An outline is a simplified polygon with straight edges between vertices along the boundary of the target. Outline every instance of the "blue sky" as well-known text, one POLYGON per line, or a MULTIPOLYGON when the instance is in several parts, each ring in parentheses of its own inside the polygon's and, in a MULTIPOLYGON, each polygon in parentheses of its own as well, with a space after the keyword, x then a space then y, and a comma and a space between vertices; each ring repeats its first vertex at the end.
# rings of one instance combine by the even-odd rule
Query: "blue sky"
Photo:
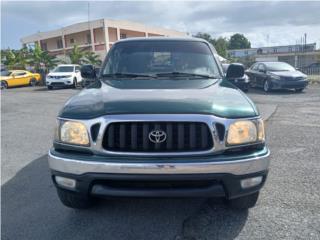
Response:
MULTIPOLYGON (((249 39, 254 47, 273 45, 295 44, 305 32, 308 42, 316 42, 319 49, 320 43, 320 2, 202 2, 177 2, 173 1, 143 2, 123 2, 96 2, 90 1, 90 20, 104 18, 136 21, 146 24, 170 28, 195 34, 199 32, 207 32, 216 37, 228 37, 237 32, 245 34, 249 39)), ((88 20, 88 2, 84 1, 78 2, 74 1, 44 2, 15 2, 1 1, 1 48, 21 48, 20 38, 37 32, 51 30, 71 24, 88 20)))

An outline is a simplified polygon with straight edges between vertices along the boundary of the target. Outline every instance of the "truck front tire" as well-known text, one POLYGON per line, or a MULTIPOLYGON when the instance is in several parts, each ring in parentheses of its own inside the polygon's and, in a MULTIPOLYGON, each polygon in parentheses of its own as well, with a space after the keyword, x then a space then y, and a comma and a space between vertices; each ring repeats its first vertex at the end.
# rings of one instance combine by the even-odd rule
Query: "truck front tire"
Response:
POLYGON ((80 209, 84 209, 89 208, 92 204, 92 199, 88 196, 78 194, 71 191, 61 189, 57 188, 57 192, 60 200, 64 205, 71 208, 80 209))
POLYGON ((259 196, 259 191, 252 194, 237 198, 233 199, 231 199, 227 200, 228 205, 232 208, 235 209, 246 209, 251 208, 255 206, 259 196))

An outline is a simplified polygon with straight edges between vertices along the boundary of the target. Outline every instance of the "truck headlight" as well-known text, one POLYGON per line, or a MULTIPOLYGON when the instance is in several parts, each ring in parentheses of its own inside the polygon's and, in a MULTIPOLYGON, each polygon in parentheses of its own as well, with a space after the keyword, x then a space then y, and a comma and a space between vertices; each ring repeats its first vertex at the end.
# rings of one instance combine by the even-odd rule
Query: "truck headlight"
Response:
POLYGON ((227 139, 227 144, 230 145, 237 145, 242 144, 251 143, 259 141, 264 141, 265 138, 263 120, 259 119, 256 124, 254 121, 247 120, 243 120, 237 121, 231 124, 229 127, 227 139))
POLYGON ((60 128, 60 141, 66 143, 80 145, 84 145, 88 146, 89 144, 89 138, 87 129, 85 125, 79 122, 71 121, 65 121, 61 123, 60 128))

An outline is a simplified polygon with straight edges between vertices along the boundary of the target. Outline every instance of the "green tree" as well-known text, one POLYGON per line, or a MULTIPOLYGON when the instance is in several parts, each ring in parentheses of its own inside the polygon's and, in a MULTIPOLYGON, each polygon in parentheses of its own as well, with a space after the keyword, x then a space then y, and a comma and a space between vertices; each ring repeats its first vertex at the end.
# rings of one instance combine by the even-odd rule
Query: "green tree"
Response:
POLYGON ((29 65, 30 65, 32 53, 32 50, 31 50, 26 47, 21 48, 21 49, 16 51, 16 60, 17 58, 16 66, 21 69, 26 69, 26 66, 29 65))
POLYGON ((42 50, 38 44, 36 44, 34 49, 30 51, 30 58, 29 63, 34 66, 35 70, 38 71, 40 70, 41 66, 44 66, 46 69, 47 70, 52 68, 58 64, 58 61, 55 56, 52 56, 48 54, 48 52, 42 50))
POLYGON ((199 32, 193 37, 196 37, 204 39, 210 43, 214 46, 216 50, 219 55, 226 58, 227 56, 228 41, 226 38, 220 37, 217 39, 212 38, 210 34, 206 33, 203 33, 199 32))
POLYGON ((79 48, 77 45, 75 45, 72 50, 69 54, 70 55, 68 55, 72 64, 80 64, 82 63, 82 59, 84 56, 84 52, 80 49, 79 48))
POLYGON ((251 44, 249 40, 242 34, 241 34, 238 33, 231 36, 229 42, 229 49, 240 49, 251 48, 251 44))
POLYGON ((213 43, 214 39, 212 39, 211 35, 207 33, 198 32, 195 36, 194 34, 194 37, 199 38, 205 39, 207 41, 214 45, 213 43))
POLYGON ((226 58, 228 54, 227 55, 228 41, 226 38, 220 37, 217 39, 215 39, 214 44, 213 44, 218 54, 223 57, 226 58))
POLYGON ((53 68, 58 65, 59 60, 57 60, 55 56, 52 56, 47 53, 48 52, 43 52, 42 57, 42 62, 46 68, 48 70, 53 68))
POLYGON ((84 56, 83 62, 87 64, 97 65, 101 65, 102 61, 99 59, 99 55, 98 55, 93 52, 86 52, 84 56))
POLYGON ((3 50, 1 53, 1 62, 6 65, 9 69, 13 69, 17 64, 18 60, 17 54, 14 50, 8 49, 7 50, 3 50))

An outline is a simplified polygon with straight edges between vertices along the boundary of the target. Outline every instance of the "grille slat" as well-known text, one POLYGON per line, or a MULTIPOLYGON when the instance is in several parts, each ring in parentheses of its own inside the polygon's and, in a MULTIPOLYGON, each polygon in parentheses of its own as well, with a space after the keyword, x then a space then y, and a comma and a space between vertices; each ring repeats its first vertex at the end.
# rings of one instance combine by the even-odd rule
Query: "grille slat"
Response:
POLYGON ((201 147, 205 147, 208 143, 207 142, 208 138, 207 140, 207 135, 208 131, 206 130, 205 126, 201 125, 201 137, 202 135, 201 140, 201 147))
POLYGON ((149 132, 149 125, 147 123, 143 123, 143 150, 148 150, 149 140, 149 136, 148 138, 149 132))
POLYGON ((190 148, 193 149, 196 147, 196 131, 195 124, 193 123, 190 124, 189 133, 189 140, 190 148))
POLYGON ((137 125, 138 124, 135 123, 131 124, 131 148, 134 150, 138 149, 137 148, 138 143, 137 140, 137 125))
POLYGON ((192 152, 209 150, 213 148, 213 142, 212 135, 207 124, 200 122, 115 122, 108 125, 102 142, 103 148, 109 151, 130 152, 192 152), (166 138, 160 142, 153 142, 148 138, 151 131, 160 131, 165 132, 166 138))
POLYGON ((183 123, 179 123, 178 126, 178 149, 181 150, 184 148, 184 125, 183 123))
POLYGON ((120 148, 125 148, 126 144, 126 127, 124 123, 123 123, 121 124, 120 125, 119 132, 119 136, 120 148))

